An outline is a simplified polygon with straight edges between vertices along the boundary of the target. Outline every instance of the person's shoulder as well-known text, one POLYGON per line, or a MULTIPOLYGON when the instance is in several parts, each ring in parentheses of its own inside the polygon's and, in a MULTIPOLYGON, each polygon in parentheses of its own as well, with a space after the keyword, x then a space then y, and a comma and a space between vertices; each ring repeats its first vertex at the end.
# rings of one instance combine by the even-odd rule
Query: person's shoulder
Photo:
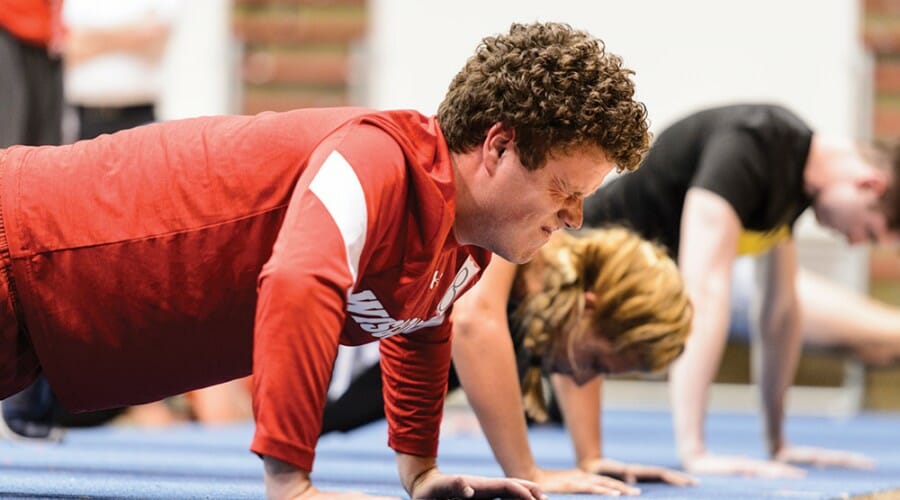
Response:
POLYGON ((729 116, 737 124, 756 128, 769 127, 785 127, 808 128, 803 119, 793 110, 781 104, 775 103, 750 103, 746 104, 738 104, 720 108, 720 114, 729 116))
POLYGON ((748 102, 746 103, 734 103, 701 109, 687 115, 676 123, 686 123, 698 121, 716 122, 717 124, 726 125, 730 123, 737 125, 744 124, 757 124, 774 121, 801 121, 797 113, 781 104, 766 102, 748 102))

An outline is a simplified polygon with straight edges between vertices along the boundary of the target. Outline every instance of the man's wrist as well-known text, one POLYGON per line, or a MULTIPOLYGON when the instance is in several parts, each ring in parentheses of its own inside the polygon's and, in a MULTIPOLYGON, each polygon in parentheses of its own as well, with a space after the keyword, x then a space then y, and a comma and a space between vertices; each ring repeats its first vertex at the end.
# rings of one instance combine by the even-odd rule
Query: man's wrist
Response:
POLYGON ((412 497, 415 489, 432 471, 437 471, 437 466, 434 457, 424 457, 398 452, 396 456, 397 460, 399 476, 402 484, 407 493, 412 497))
POLYGON ((768 440, 768 444, 769 454, 771 458, 777 458, 778 454, 783 450, 785 444, 782 437, 778 436, 779 437, 770 437, 768 440))
POLYGON ((430 467, 425 469, 421 471, 413 477, 412 477, 408 487, 407 492, 411 498, 416 498, 415 492, 419 485, 421 485, 427 478, 433 474, 437 474, 438 472, 436 464, 432 464, 430 467))

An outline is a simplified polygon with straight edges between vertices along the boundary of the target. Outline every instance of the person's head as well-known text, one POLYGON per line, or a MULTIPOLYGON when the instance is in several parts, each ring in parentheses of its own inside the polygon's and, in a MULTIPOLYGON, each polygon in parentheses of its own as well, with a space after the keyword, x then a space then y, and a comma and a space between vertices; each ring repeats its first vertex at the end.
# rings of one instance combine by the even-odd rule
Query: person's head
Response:
POLYGON ((813 197, 812 206, 819 223, 844 235, 850 244, 867 242, 884 243, 900 241, 900 163, 900 149, 894 144, 880 143, 872 147, 835 146, 826 157, 832 163, 831 176, 819 186, 813 197))
POLYGON ((456 233, 461 242, 480 245, 514 262, 525 262, 554 230, 564 227, 576 228, 582 224, 582 198, 597 188, 612 169, 635 169, 650 144, 646 107, 634 99, 633 72, 623 67, 621 58, 606 52, 604 44, 589 34, 558 23, 513 24, 508 33, 483 39, 476 52, 453 80, 436 116, 458 171, 458 203, 456 233))
POLYGON ((662 247, 643 239, 629 230, 619 227, 582 231, 577 237, 560 232, 536 256, 534 266, 541 265, 541 287, 525 295, 513 316, 517 331, 531 357, 531 365, 523 383, 523 396, 526 408, 534 419, 542 420, 546 415, 540 378, 544 371, 570 375, 579 385, 598 375, 633 371, 656 372, 663 369, 681 353, 690 328, 693 310, 677 266, 662 247))

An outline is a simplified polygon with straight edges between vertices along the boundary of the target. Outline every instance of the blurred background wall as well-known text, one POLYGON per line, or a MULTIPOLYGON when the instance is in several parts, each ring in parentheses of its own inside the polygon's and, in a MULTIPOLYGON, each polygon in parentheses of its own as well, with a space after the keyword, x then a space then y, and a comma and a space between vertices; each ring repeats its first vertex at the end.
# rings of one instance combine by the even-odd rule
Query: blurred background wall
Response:
POLYGON ((158 112, 161 119, 173 119, 204 115, 222 114, 238 111, 241 107, 236 104, 235 97, 240 88, 239 75, 236 70, 236 62, 239 55, 239 45, 231 27, 232 2, 224 0, 192 0, 188 2, 180 2, 180 10, 173 28, 165 59, 163 79, 158 112))
MULTIPOLYGON (((715 0, 605 0, 589 2, 578 0, 512 0, 435 2, 408 0, 237 0, 234 5, 234 28, 244 43, 242 87, 238 111, 252 113, 272 109, 357 103, 377 108, 414 108, 430 115, 436 110, 449 82, 484 35, 505 31, 512 21, 560 20, 596 34, 634 70, 639 97, 648 105, 654 132, 695 109, 736 101, 767 101, 785 104, 800 113, 817 131, 866 138, 872 136, 872 60, 859 33, 865 5, 855 0, 769 0, 720 2, 715 0)), ((864 249, 850 249, 805 217, 799 227, 801 260, 807 265, 859 290, 868 287, 868 252, 864 249)))

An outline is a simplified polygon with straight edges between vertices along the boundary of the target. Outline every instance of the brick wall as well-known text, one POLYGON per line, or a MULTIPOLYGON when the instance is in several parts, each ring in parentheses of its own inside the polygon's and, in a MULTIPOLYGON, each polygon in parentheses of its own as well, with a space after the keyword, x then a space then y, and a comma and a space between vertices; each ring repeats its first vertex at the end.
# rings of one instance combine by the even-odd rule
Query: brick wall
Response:
MULTIPOLYGON (((874 59, 874 87, 873 132, 876 138, 900 138, 900 0, 860 0, 863 7, 863 20, 861 30, 864 42, 874 59)), ((882 300, 900 305, 900 262, 895 251, 873 247, 870 264, 870 289, 873 296, 882 300)), ((900 408, 897 386, 900 381, 900 369, 892 367, 887 369, 867 370, 864 406, 869 409, 895 411, 900 408)))
POLYGON ((241 112, 252 114, 267 110, 278 111, 306 107, 354 104, 351 97, 350 64, 352 47, 363 38, 366 26, 366 0, 234 0, 234 30, 243 44, 241 112))
MULTIPOLYGON (((872 54, 874 61, 874 88, 873 133, 878 138, 900 138, 900 0, 861 0, 863 4, 863 20, 862 33, 865 44, 872 54)), ((882 299, 900 305, 900 259, 893 250, 875 248, 872 253, 870 271, 873 293, 882 299)))

